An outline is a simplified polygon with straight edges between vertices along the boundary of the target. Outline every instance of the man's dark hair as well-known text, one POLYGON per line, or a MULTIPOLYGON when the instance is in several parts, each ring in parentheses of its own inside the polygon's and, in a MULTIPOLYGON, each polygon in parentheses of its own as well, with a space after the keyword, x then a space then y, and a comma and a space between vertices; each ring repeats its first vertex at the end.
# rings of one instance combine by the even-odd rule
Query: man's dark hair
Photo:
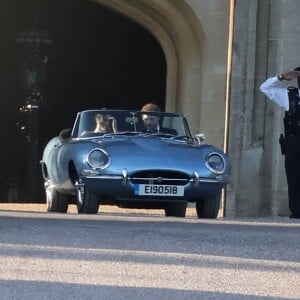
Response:
POLYGON ((159 112, 161 111, 159 107, 155 104, 153 103, 149 103, 145 105, 144 105, 141 110, 141 111, 145 112, 143 111, 150 112, 159 112))
MULTIPOLYGON (((300 77, 297 77, 298 88, 300 88, 300 77)), ((293 70, 297 71, 300 71, 300 67, 297 67, 293 70)))

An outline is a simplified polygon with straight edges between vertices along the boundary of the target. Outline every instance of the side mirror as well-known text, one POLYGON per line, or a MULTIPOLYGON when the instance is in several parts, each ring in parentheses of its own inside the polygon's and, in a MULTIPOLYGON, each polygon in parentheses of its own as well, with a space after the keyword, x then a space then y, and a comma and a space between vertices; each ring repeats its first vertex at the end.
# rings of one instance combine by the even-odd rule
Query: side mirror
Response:
POLYGON ((204 133, 197 133, 199 134, 195 134, 195 137, 199 144, 201 144, 201 142, 205 140, 205 136, 204 133))
POLYGON ((61 142, 64 142, 70 138, 71 138, 72 129, 71 128, 68 128, 66 129, 61 130, 60 134, 59 132, 59 138, 61 142))

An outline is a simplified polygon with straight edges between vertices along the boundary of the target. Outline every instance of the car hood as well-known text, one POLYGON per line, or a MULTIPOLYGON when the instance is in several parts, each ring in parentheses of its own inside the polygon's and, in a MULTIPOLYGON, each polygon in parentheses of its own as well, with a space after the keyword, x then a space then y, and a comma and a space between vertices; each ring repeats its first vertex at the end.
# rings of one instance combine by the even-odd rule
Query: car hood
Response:
POLYGON ((201 168, 205 168, 205 157, 213 151, 218 151, 218 149, 209 145, 204 145, 200 146, 179 141, 152 136, 140 137, 120 137, 103 139, 95 141, 96 146, 105 150, 108 154, 110 156, 111 162, 109 169, 118 172, 118 168, 126 168, 129 172, 139 169, 168 169, 172 170, 176 165, 176 169, 184 171, 193 172, 197 169, 201 168))
POLYGON ((191 146, 184 142, 152 136, 140 137, 120 137, 112 139, 108 139, 98 140, 96 144, 100 146, 110 152, 116 154, 120 154, 114 152, 120 152, 120 150, 123 154, 125 150, 129 154, 139 153, 141 155, 156 155, 162 152, 168 151, 171 149, 177 149, 177 151, 186 151, 187 148, 196 148, 191 146))

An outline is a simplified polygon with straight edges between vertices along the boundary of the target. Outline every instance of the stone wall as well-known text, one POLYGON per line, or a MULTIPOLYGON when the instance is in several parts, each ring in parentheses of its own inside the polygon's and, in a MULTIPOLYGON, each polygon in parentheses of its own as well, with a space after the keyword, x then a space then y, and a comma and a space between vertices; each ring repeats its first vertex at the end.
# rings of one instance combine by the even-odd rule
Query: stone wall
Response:
POLYGON ((300 48, 300 42, 297 37, 300 29, 300 20, 297 12, 300 8, 300 1, 294 0, 258 0, 254 1, 236 0, 235 6, 232 73, 231 82, 229 137, 228 151, 232 164, 232 180, 227 190, 226 211, 227 216, 267 216, 288 215, 288 208, 287 189, 284 168, 284 158, 281 154, 278 139, 283 129, 282 119, 284 111, 271 102, 265 99, 264 95, 259 91, 259 86, 267 77, 278 74, 284 70, 300 65, 296 58, 300 48))
POLYGON ((101 4, 106 5, 129 17, 151 32, 161 44, 166 56, 168 72, 167 79, 166 108, 170 111, 182 112, 189 118, 193 133, 202 132, 206 134, 208 143, 212 143, 220 147, 227 146, 228 152, 232 165, 232 179, 226 191, 225 216, 272 216, 288 214, 287 199, 287 189, 284 170, 284 158, 281 154, 278 142, 279 135, 282 131, 282 123, 283 111, 274 104, 266 100, 259 90, 259 85, 269 76, 300 65, 298 60, 300 21, 299 14, 300 0, 238 0, 232 1, 208 0, 96 0, 101 4), (229 69, 230 83, 228 126, 228 145, 224 145, 227 64, 230 5, 235 4, 234 15, 234 31, 232 45, 232 63, 229 69))

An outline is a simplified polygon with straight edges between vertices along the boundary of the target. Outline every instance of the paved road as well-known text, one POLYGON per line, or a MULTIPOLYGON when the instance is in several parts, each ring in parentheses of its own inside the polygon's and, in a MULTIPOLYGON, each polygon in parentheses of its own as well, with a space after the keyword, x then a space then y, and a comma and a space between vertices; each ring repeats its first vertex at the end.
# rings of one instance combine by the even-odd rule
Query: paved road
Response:
POLYGON ((170 300, 199 299, 300 299, 300 222, 290 220, 286 218, 251 220, 231 220, 227 219, 209 220, 199 220, 192 216, 182 219, 165 217, 156 213, 125 213, 106 211, 97 215, 51 214, 38 210, 24 211, 7 209, 0 206, 0 299, 106 299, 170 300))

